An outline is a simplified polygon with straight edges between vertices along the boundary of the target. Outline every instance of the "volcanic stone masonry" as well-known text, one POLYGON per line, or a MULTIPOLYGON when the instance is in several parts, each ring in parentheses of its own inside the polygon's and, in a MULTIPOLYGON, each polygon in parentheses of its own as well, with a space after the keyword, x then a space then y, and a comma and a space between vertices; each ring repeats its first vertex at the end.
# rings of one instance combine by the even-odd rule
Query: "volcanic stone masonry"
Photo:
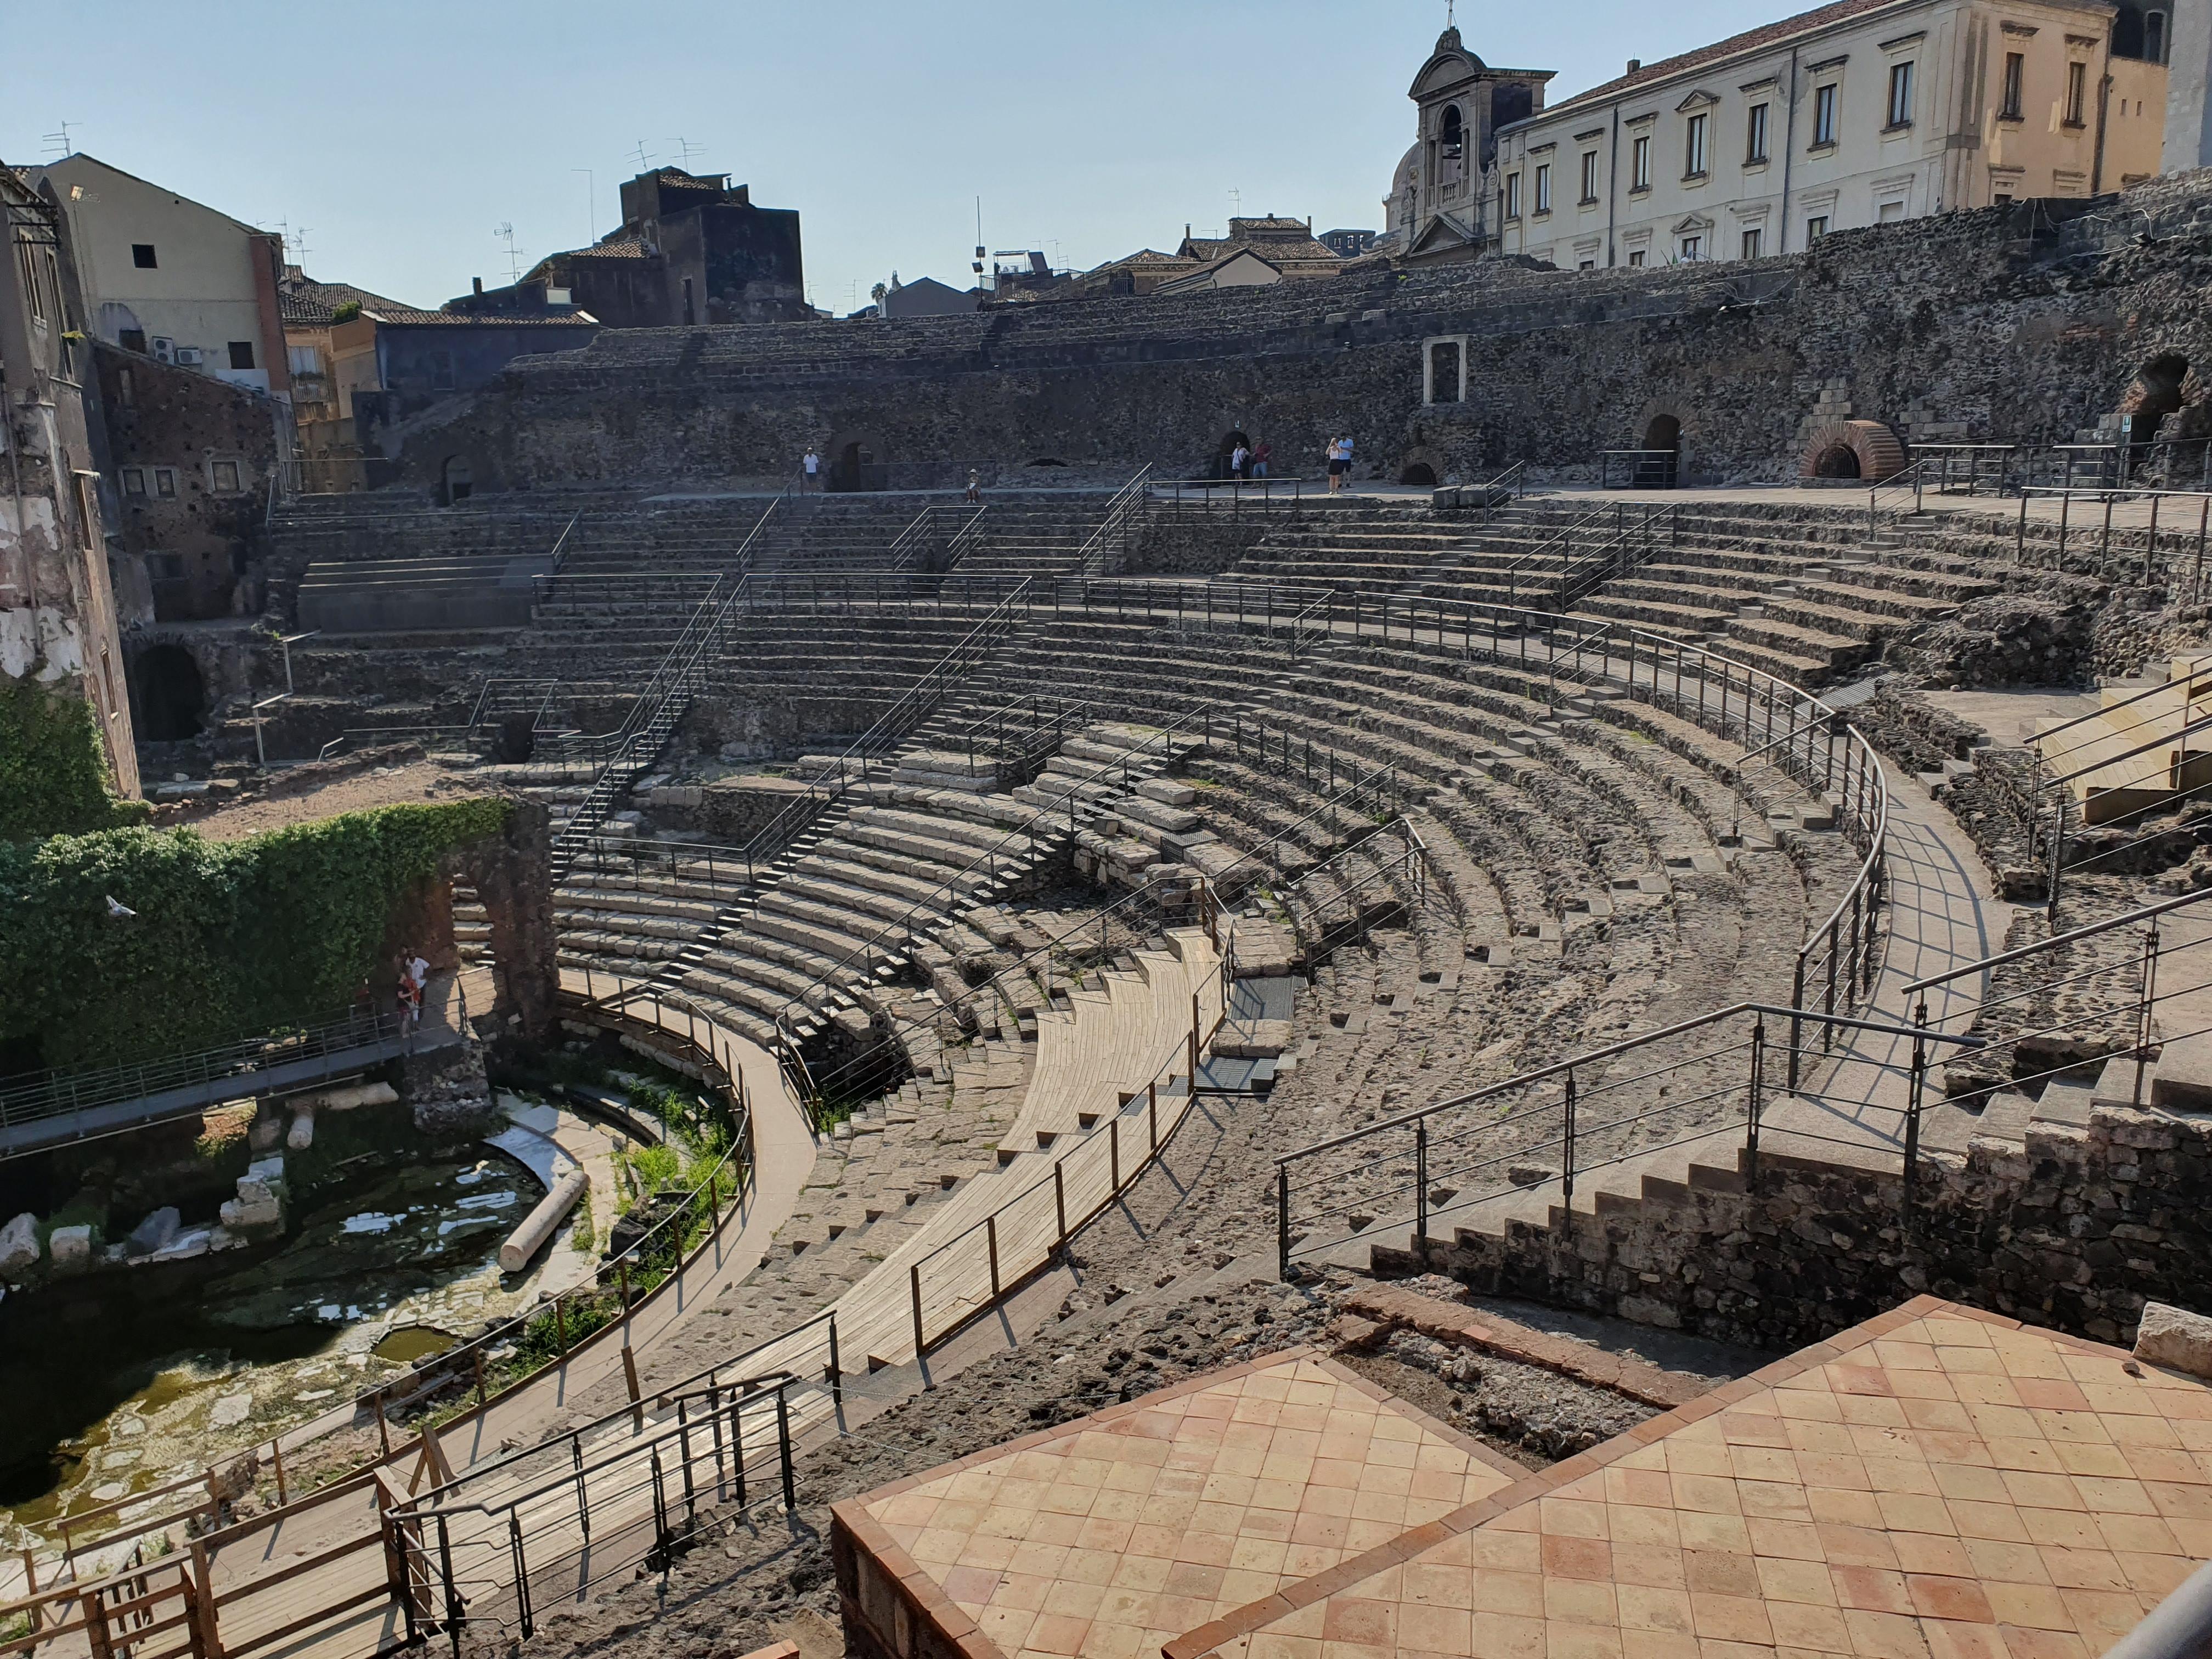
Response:
POLYGON ((1170 477, 1208 473, 1234 434, 1270 440, 1278 477, 1314 473, 1328 436, 1353 432, 1363 464, 1391 478, 1415 465, 1469 479, 1520 459, 1547 467, 1592 465, 1600 449, 1636 447, 1678 420, 1685 478, 1744 482, 1794 477, 1812 432, 1846 417, 1882 421, 1904 436, 2066 441, 2109 419, 2154 358, 2212 362, 2212 328, 2200 299, 2212 270, 2212 170, 2154 180, 2116 200, 2032 202, 1835 234, 1796 255, 1735 264, 1563 272, 1516 258, 1415 272, 1367 266, 1330 279, 1191 296, 1042 304, 923 320, 609 331, 580 351, 519 359, 490 386, 420 421, 406 435, 400 471, 406 481, 433 483, 452 459, 465 460, 480 490, 783 478, 811 443, 835 461, 850 446, 888 464, 963 456, 1156 466, 1170 477), (1424 404, 1425 342, 1463 338, 1468 364, 1466 401, 1424 404))

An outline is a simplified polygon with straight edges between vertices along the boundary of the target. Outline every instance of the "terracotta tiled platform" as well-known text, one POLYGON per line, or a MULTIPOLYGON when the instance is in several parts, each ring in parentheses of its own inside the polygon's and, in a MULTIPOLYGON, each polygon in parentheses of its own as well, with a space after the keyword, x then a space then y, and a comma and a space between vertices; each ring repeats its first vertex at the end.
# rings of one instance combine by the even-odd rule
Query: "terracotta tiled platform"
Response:
POLYGON ((1509 1487, 1528 1473, 1308 1350, 1295 1350, 1182 1385, 999 1448, 836 1506, 839 1581, 878 1635, 884 1652, 1121 1658, 1155 1654, 1182 1632, 1329 1569, 1509 1487))
POLYGON ((1301 1351, 1209 1376, 839 1505, 838 1567, 849 1611, 875 1626, 856 1652, 996 1659, 1030 1655, 1166 1655, 1174 1659, 2093 1659, 2212 1554, 2212 1385, 2133 1362, 2123 1352, 1923 1298, 1717 1390, 1540 1474, 1524 1474, 1328 1362, 1301 1351))
POLYGON ((1844 1654, 1870 1659, 2087 1659, 2105 1650, 2212 1553, 2212 1386, 2131 1362, 2120 1352, 1924 1298, 1640 1425, 1626 1436, 1168 1644, 1170 1659, 1364 1659, 1480 1655, 1490 1659, 1729 1659, 1844 1654))

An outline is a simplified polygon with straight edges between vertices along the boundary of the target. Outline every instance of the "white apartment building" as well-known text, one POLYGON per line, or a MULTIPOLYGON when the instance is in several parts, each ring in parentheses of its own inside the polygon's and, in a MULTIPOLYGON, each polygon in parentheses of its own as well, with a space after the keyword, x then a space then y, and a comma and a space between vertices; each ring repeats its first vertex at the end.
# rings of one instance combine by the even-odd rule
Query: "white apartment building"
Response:
POLYGON ((1497 253, 1528 255, 1569 270, 1756 258, 1797 252, 1829 232, 2036 197, 2081 197, 2120 188, 2160 172, 2170 18, 2160 5, 2094 0, 1836 0, 1834 3, 1649 66, 1632 60, 1624 76, 1498 131, 1479 234, 1497 253))
POLYGON ((33 170, 33 179, 50 184, 69 222, 79 281, 94 333, 109 343, 263 392, 288 397, 290 385, 278 290, 283 259, 282 239, 83 154, 75 154, 33 170))

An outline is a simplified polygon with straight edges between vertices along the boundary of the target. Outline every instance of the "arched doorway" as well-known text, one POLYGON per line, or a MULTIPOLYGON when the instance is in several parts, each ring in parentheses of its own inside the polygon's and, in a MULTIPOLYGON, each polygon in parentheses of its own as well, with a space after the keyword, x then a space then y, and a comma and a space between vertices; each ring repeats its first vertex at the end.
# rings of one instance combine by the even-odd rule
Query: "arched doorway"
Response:
POLYGON ((1250 442, 1247 434, 1240 429, 1231 429, 1223 434, 1218 445, 1212 476, 1224 478, 1233 475, 1231 459, 1235 450, 1241 447, 1249 449, 1250 442))
POLYGON ((1883 423, 1868 419, 1824 422, 1813 431, 1801 456, 1799 477, 1807 479, 1882 481, 1905 470, 1906 458, 1904 447, 1892 430, 1883 423))
POLYGON ((196 737, 204 730, 205 692, 198 665, 185 647, 170 642, 149 646, 130 665, 129 677, 135 696, 134 724, 137 738, 150 742, 172 742, 196 737))
POLYGON ((1437 475, 1432 466, 1425 462, 1413 462, 1402 467, 1399 480, 1400 484, 1434 488, 1437 483, 1437 475))
POLYGON ((843 493, 880 490, 886 488, 886 471, 879 459, 879 452, 872 439, 856 438, 832 445, 828 490, 843 493))
POLYGON ((1680 417, 1663 412, 1650 418, 1638 447, 1644 453, 1638 456, 1632 480, 1635 488, 1672 488, 1679 477, 1681 426, 1680 417))
POLYGON ((2122 403, 2120 411, 2128 417, 2127 441, 2133 446, 2154 441, 2166 417, 2179 412, 2185 405, 2190 365, 2186 358, 2177 353, 2165 353, 2145 363, 2122 403))
POLYGON ((441 497, 443 503, 450 505, 469 498, 472 489, 472 472, 468 462, 463 456, 447 457, 441 471, 441 497))

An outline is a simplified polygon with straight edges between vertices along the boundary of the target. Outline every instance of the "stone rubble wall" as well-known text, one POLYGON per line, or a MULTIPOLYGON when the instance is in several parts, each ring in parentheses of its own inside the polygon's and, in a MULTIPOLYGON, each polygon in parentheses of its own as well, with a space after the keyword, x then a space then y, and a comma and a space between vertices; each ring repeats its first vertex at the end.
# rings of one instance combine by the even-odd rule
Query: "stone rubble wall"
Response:
MULTIPOLYGON (((1989 1139, 1973 1141, 1966 1158, 1924 1154, 1918 1188, 1908 1207, 1900 1175, 1767 1158, 1747 1193, 1692 1185, 1672 1203, 1651 1200, 1595 1216, 1554 1211, 1548 1229, 1515 1223, 1502 1241, 1461 1232, 1455 1242, 1431 1241, 1430 1263, 1486 1294, 1519 1297, 1779 1352, 1810 1344, 1924 1291, 2108 1342, 2129 1343, 2147 1299, 2192 1307, 2212 1305, 2202 1265, 2212 1253, 2212 1218, 2202 1201, 2212 1174, 2212 1122, 2100 1107, 2087 1128, 2036 1124, 2021 1151, 1989 1139)), ((1411 1253, 1378 1253, 1382 1267, 1413 1270, 1411 1253)))

